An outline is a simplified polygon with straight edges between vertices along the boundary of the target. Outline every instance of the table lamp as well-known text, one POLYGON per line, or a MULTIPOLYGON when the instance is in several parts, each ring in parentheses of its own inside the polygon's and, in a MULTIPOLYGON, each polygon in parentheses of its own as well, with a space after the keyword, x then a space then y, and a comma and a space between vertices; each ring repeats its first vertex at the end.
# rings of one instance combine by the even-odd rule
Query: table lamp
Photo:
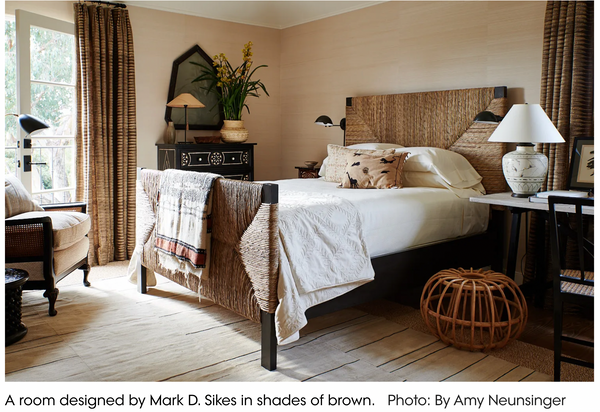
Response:
POLYGON ((182 93, 166 104, 168 107, 177 108, 184 108, 185 112, 185 122, 186 124, 184 134, 184 142, 187 143, 187 130, 189 130, 189 127, 187 111, 188 107, 193 108, 202 108, 206 106, 199 101, 192 95, 189 93, 182 93))
POLYGON ((512 197, 528 197, 538 192, 546 178, 548 167, 548 159, 544 154, 535 151, 534 144, 541 143, 564 143, 564 140, 554 125, 539 104, 514 104, 488 140, 492 142, 517 143, 516 150, 503 155, 502 163, 504 176, 512 191, 512 197))

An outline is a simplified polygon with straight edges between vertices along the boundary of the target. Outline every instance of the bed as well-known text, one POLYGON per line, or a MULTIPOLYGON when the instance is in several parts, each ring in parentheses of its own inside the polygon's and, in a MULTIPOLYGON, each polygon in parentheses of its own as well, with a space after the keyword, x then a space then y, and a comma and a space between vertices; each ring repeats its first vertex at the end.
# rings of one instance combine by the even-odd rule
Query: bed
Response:
MULTIPOLYGON (((380 298, 405 294, 412 295, 437 271, 450 267, 480 267, 497 264, 498 254, 492 246, 499 233, 488 222, 488 210, 482 213, 481 205, 474 205, 445 189, 415 187, 399 190, 362 190, 335 189, 335 184, 317 179, 295 179, 287 181, 255 183, 218 179, 213 188, 212 234, 210 258, 210 275, 199 279, 191 274, 168 270, 161 266, 153 249, 154 239, 147 218, 155 212, 160 172, 144 171, 138 190, 138 222, 145 221, 145 227, 138 226, 138 241, 141 253, 135 276, 139 291, 144 294, 152 276, 156 272, 249 319, 262 324, 261 363, 268 370, 276 370, 277 350, 276 324, 281 334, 282 310, 285 306, 285 297, 280 296, 287 283, 280 281, 280 272, 285 272, 285 248, 279 236, 279 218, 289 212, 290 194, 304 190, 326 199, 332 196, 344 202, 353 202, 367 223, 363 241, 375 276, 363 276, 358 283, 345 287, 340 285, 342 293, 329 294, 328 287, 319 299, 309 298, 307 307, 300 306, 306 319, 380 298), (443 210, 448 217, 437 221, 433 227, 447 227, 444 236, 436 237, 437 230, 428 230, 426 226, 412 224, 412 219, 399 219, 399 226, 383 224, 375 219, 369 205, 372 197, 394 197, 397 205, 403 205, 402 196, 410 195, 421 200, 417 210, 423 210, 426 204, 431 209, 421 222, 426 223, 443 210), (381 242, 378 237, 394 241, 381 242), (472 217, 465 223, 466 214, 472 217), (407 236, 397 236, 399 231, 407 236)), ((461 154, 482 177, 482 183, 487 193, 506 191, 500 160, 506 151, 505 145, 486 142, 495 127, 491 125, 473 123, 472 119, 481 111, 488 110, 502 117, 506 112, 506 87, 488 87, 471 89, 348 98, 346 106, 346 145, 384 143, 412 147, 439 148, 461 154)), ((491 213, 491 222, 501 221, 499 213, 491 213)), ((294 338, 288 335, 280 336, 279 343, 294 338)), ((416 213, 408 211, 399 213, 404 216, 416 213)))

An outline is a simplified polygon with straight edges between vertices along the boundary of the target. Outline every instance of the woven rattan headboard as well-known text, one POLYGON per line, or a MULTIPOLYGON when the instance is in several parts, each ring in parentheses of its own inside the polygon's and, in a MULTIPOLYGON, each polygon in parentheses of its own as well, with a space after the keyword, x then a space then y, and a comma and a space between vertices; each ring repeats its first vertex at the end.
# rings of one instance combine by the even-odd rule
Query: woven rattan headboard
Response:
POLYGON ((407 147, 424 146, 438 147, 458 152, 468 159, 482 177, 487 193, 503 192, 507 190, 502 171, 501 159, 506 152, 506 144, 488 143, 487 140, 497 126, 486 124, 474 123, 473 119, 480 111, 487 110, 504 117, 507 110, 507 87, 487 87, 481 88, 347 98, 346 111, 346 145, 369 142, 396 143, 407 147))

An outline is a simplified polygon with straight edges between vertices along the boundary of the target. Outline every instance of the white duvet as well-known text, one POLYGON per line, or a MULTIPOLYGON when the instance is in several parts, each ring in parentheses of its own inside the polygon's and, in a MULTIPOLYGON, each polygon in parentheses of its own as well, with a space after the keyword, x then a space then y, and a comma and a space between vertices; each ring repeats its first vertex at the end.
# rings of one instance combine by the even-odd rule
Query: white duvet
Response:
POLYGON ((279 304, 276 313, 276 330, 279 343, 287 343, 297 339, 298 332, 307 322, 304 313, 308 308, 368 282, 375 277, 366 245, 361 217, 357 208, 349 201, 340 197, 324 193, 290 191, 279 189, 279 229, 280 269, 278 287, 279 304))
MULTIPOLYGON (((304 313, 308 308, 341 295, 369 281, 373 277, 371 264, 361 266, 356 270, 347 271, 348 267, 364 261, 357 256, 353 262, 346 257, 332 260, 330 255, 327 265, 307 257, 324 242, 307 228, 325 224, 325 219, 315 219, 323 215, 325 208, 319 212, 307 212, 301 204, 299 192, 310 192, 308 198, 319 207, 326 207, 320 201, 326 199, 339 199, 333 202, 336 208, 343 208, 345 204, 350 211, 341 214, 339 224, 349 224, 354 213, 361 230, 354 244, 358 251, 359 245, 364 244, 365 256, 372 258, 455 238, 484 232, 487 228, 489 207, 483 204, 470 203, 468 199, 460 198, 449 189, 420 187, 384 190, 368 189, 338 189, 336 183, 327 182, 322 179, 292 179, 278 181, 280 196, 280 226, 286 219, 286 213, 298 214, 305 219, 295 220, 296 216, 291 221, 304 221, 297 228, 307 234, 303 243, 297 240, 287 241, 280 235, 281 260, 278 293, 280 302, 275 314, 277 338, 280 344, 290 343, 297 339, 299 330, 308 323, 304 313)), ((329 230, 320 230, 324 233, 329 237, 329 230)), ((350 230, 358 230, 358 226, 353 226, 350 230)), ((348 235, 348 239, 356 237, 348 235)))

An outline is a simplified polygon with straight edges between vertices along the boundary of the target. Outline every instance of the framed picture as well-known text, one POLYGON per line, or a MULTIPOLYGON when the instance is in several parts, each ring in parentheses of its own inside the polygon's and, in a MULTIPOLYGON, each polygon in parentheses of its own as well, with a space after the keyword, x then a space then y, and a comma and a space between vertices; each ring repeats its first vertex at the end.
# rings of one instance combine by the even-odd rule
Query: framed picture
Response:
POLYGON ((575 190, 588 191, 593 190, 594 186, 594 137, 576 137, 574 143, 571 158, 569 176, 567 184, 567 188, 570 190, 575 190))

